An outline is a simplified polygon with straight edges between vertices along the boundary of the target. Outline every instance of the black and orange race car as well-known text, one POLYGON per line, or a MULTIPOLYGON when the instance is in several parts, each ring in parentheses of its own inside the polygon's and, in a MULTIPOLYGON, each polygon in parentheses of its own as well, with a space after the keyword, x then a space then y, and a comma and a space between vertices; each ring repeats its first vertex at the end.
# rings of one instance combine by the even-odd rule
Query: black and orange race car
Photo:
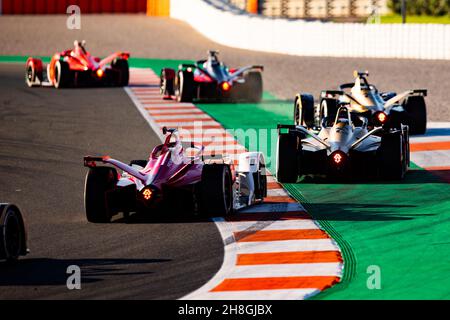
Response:
POLYGON ((69 49, 59 53, 54 54, 46 68, 44 68, 42 60, 37 58, 29 57, 26 63, 26 70, 25 79, 26 83, 29 87, 38 86, 53 86, 56 88, 73 87, 90 86, 127 86, 129 81, 129 70, 128 59, 130 55, 128 52, 116 52, 103 59, 92 56, 85 48, 85 41, 74 41, 74 49, 69 49))
POLYGON ((180 64, 178 71, 168 68, 162 69, 160 78, 161 80, 160 87, 161 93, 165 99, 170 99, 174 96, 178 102, 191 102, 194 100, 201 101, 252 102, 256 103, 260 101, 263 93, 262 66, 248 66, 237 69, 228 68, 225 64, 219 61, 218 56, 218 51, 209 50, 207 59, 198 61, 192 64, 180 64))

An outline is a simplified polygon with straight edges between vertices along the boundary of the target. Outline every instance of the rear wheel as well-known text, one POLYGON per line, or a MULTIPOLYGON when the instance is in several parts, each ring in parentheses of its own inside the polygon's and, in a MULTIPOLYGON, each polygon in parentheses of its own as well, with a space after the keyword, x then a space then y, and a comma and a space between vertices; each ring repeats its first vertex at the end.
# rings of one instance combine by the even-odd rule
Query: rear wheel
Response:
POLYGON ((225 216, 231 213, 233 209, 232 179, 230 167, 224 164, 212 164, 208 165, 204 165, 203 169, 198 201, 200 213, 204 216, 225 216))
POLYGON ((60 60, 55 63, 55 82, 54 84, 55 88, 65 88, 69 86, 72 79, 71 74, 69 67, 69 65, 65 62, 60 60))
POLYGON ((314 126, 314 99, 312 95, 308 94, 302 94, 297 96, 295 101, 294 108, 294 123, 297 125, 302 125, 310 128, 314 126))
POLYGON ((26 252, 26 239, 24 223, 19 209, 13 205, 6 204, 0 206, 0 260, 14 261, 18 259, 18 257, 26 252))
POLYGON ((123 59, 117 59, 112 62, 111 66, 112 68, 115 72, 115 85, 120 87, 121 86, 127 86, 129 82, 129 65, 127 60, 123 59))
POLYGON ((194 81, 192 72, 184 71, 179 71, 178 73, 176 87, 176 93, 177 101, 182 102, 192 102, 194 95, 194 81))
POLYGON ((258 103, 262 100, 263 88, 263 81, 261 72, 257 71, 250 71, 252 72, 248 72, 245 76, 245 82, 243 87, 241 87, 244 92, 244 96, 245 96, 247 101, 250 102, 254 103, 258 103))
POLYGON ((161 70, 160 81, 160 94, 164 96, 165 97, 169 97, 174 95, 175 93, 175 89, 174 85, 175 79, 175 70, 169 68, 165 68, 161 70))
POLYGON ((426 106, 425 101, 423 96, 408 96, 403 103, 403 107, 407 114, 408 119, 407 124, 409 125, 411 134, 425 134, 427 126, 427 117, 426 106))
POLYGON ((380 176, 387 180, 398 180, 403 179, 407 168, 407 155, 405 154, 407 151, 407 147, 405 143, 406 142, 400 131, 395 133, 390 133, 382 136, 380 150, 379 148, 380 166, 380 176))
POLYGON ((107 191, 112 190, 118 179, 117 172, 114 168, 106 167, 94 167, 89 170, 86 176, 85 185, 85 191, 84 195, 86 216, 89 222, 98 223, 110 223, 113 213, 109 210, 106 195, 107 191))
POLYGON ((278 136, 277 152, 276 173, 278 181, 282 183, 295 183, 297 180, 299 172, 298 167, 299 162, 298 155, 299 155, 298 148, 298 140, 295 135, 287 134, 282 134, 278 136))

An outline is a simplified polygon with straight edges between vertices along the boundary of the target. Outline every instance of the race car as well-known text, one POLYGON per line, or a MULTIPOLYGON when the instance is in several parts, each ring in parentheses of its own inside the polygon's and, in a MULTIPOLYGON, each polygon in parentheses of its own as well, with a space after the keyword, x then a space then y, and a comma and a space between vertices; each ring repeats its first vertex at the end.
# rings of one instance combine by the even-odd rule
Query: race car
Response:
POLYGON ((92 56, 86 49, 86 41, 74 41, 74 49, 69 49, 59 53, 54 54, 46 68, 44 68, 42 60, 37 58, 29 57, 26 63, 25 81, 29 87, 38 86, 52 86, 58 88, 92 86, 127 86, 129 81, 129 70, 128 59, 130 55, 128 52, 117 52, 103 59, 92 56))
POLYGON ((263 91, 262 66, 248 66, 237 69, 231 69, 218 60, 218 51, 209 50, 207 60, 200 60, 193 64, 183 64, 179 65, 178 71, 168 68, 161 69, 160 84, 160 90, 165 99, 170 99, 174 96, 178 102, 191 102, 194 100, 203 101, 252 102, 256 103, 261 101, 263 91))
POLYGON ((341 84, 337 90, 328 90, 322 91, 319 104, 307 110, 302 104, 311 105, 303 102, 310 97, 300 95, 296 96, 295 105, 294 118, 297 125, 305 125, 311 128, 312 126, 320 127, 321 120, 325 117, 334 117, 337 111, 339 102, 346 102, 350 104, 349 109, 351 112, 363 115, 367 117, 369 121, 369 127, 374 127, 383 125, 395 128, 400 128, 400 124, 408 125, 411 134, 425 134, 427 125, 427 116, 425 98, 428 91, 424 89, 410 90, 397 94, 394 92, 380 92, 373 84, 369 84, 367 78, 369 75, 368 71, 362 72, 354 71, 355 81, 352 83, 341 84))
POLYGON ((12 204, 6 203, 0 203, 0 261, 9 261, 9 262, 17 260, 21 256, 26 255, 29 251, 27 247, 27 236, 24 219, 18 207, 12 204))
POLYGON ((267 182, 265 174, 265 161, 262 153, 256 152, 244 153, 240 155, 238 168, 235 173, 232 165, 227 163, 226 158, 217 156, 207 159, 203 154, 205 146, 192 142, 185 142, 180 140, 176 129, 162 128, 165 139, 164 143, 155 147, 152 151, 148 160, 134 160, 127 164, 113 159, 108 156, 96 157, 88 156, 84 157, 84 165, 90 169, 86 175, 84 199, 86 215, 88 222, 101 223, 110 222, 113 216, 121 212, 127 217, 133 212, 157 212, 158 208, 172 207, 174 205, 181 205, 183 212, 187 211, 206 216, 214 215, 225 216, 236 210, 261 201, 267 196, 267 182), (98 162, 114 166, 97 166, 98 162), (121 175, 117 169, 122 170, 121 175))
POLYGON ((299 177, 306 175, 322 175, 334 178, 380 178, 388 180, 402 179, 409 168, 409 129, 407 125, 400 125, 400 128, 375 127, 369 131, 367 117, 351 115, 351 106, 347 103, 339 103, 337 112, 334 118, 326 117, 322 118, 321 129, 317 132, 300 125, 278 125, 278 138, 276 172, 278 181, 285 183, 296 183, 299 177))

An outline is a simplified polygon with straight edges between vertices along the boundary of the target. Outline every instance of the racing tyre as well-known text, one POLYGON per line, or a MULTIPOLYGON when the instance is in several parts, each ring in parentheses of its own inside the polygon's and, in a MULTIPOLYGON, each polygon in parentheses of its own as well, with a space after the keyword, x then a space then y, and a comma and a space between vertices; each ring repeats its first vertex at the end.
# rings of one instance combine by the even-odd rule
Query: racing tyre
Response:
POLYGON ((88 222, 99 223, 107 223, 111 221, 112 213, 108 208, 106 195, 107 191, 112 189, 118 180, 117 172, 114 168, 106 167, 94 167, 89 170, 86 176, 85 183, 85 189, 84 198, 86 215, 88 222))
POLYGON ((314 99, 312 95, 308 94, 301 94, 296 97, 294 107, 294 119, 295 125, 302 125, 308 128, 312 128, 314 125, 314 99))
POLYGON ((409 120, 407 123, 410 128, 410 134, 425 134, 427 126, 427 117, 426 106, 425 101, 423 96, 408 96, 403 103, 403 107, 407 114, 409 120))
POLYGON ((258 103, 262 100, 263 88, 263 83, 262 76, 261 72, 257 71, 250 71, 252 72, 248 72, 245 76, 245 83, 241 90, 243 90, 248 102, 254 103, 258 103))
POLYGON ((322 119, 326 117, 330 119, 330 121, 334 121, 335 118, 337 113, 337 108, 338 102, 336 99, 330 98, 325 98, 320 101, 318 116, 316 118, 316 124, 318 127, 321 125, 322 119))
POLYGON ((115 71, 116 76, 115 81, 115 85, 120 87, 127 86, 129 82, 129 65, 127 60, 123 59, 116 59, 118 60, 114 60, 111 66, 116 72, 115 71))
POLYGON ((194 94, 194 81, 193 74, 192 72, 184 71, 180 71, 178 72, 177 81, 177 88, 176 93, 177 101, 180 102, 192 102, 194 94))
POLYGON ((175 70, 169 68, 165 68, 161 70, 160 81, 160 94, 164 96, 165 97, 169 97, 175 95, 175 90, 174 86, 175 78, 175 70))
POLYGON ((26 233, 23 219, 19 210, 16 206, 9 204, 0 204, 0 260, 14 261, 17 260, 20 255, 25 255, 27 251, 26 244, 26 233))
POLYGON ((396 132, 383 135, 381 141, 381 145, 379 150, 380 164, 380 175, 383 179, 390 180, 398 180, 403 179, 407 169, 407 163, 408 159, 407 154, 408 148, 406 144, 407 142, 401 132, 396 132))
POLYGON ((209 165, 204 165, 202 173, 202 178, 200 186, 198 204, 200 213, 204 216, 225 216, 231 213, 233 209, 233 201, 232 178, 230 167, 225 164, 211 164, 209 165))
POLYGON ((36 85, 36 81, 37 79, 41 81, 42 81, 43 73, 43 69, 42 60, 38 59, 29 58, 26 67, 25 80, 28 87, 32 87, 36 85))
POLYGON ((281 134, 278 138, 277 151, 276 174, 278 181, 282 183, 296 183, 298 176, 298 159, 298 140, 295 135, 287 134, 281 134))
POLYGON ((266 196, 267 198, 267 180, 266 171, 263 164, 260 164, 260 170, 257 172, 253 173, 253 177, 255 188, 255 198, 258 199, 263 200, 266 196))
POLYGON ((55 88, 59 89, 60 88, 65 88, 69 86, 72 79, 71 74, 69 67, 69 66, 66 62, 58 60, 55 64, 55 85, 54 83, 55 88))

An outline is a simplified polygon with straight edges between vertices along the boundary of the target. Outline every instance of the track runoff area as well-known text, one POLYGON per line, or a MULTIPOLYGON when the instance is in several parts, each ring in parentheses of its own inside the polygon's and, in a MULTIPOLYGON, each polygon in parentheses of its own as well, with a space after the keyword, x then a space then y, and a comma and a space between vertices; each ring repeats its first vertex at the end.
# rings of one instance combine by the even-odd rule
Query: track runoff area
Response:
MULTIPOLYGON (((404 181, 397 183, 340 184, 308 183, 281 185, 269 174, 269 192, 265 203, 248 208, 231 217, 214 219, 223 239, 225 250, 224 262, 218 273, 206 284, 182 299, 338 299, 366 299, 445 298, 445 286, 432 279, 434 274, 450 263, 444 247, 440 247, 436 241, 450 226, 443 215, 450 207, 449 195, 450 169, 450 122, 429 122, 427 135, 411 137, 411 151, 412 169, 404 181), (382 282, 380 290, 368 289, 368 280, 374 267, 380 267, 382 282), (419 260, 426 265, 416 267, 419 260), (424 232, 411 233, 416 228, 424 232), (433 251, 427 250, 432 245, 433 251)), ((183 139, 201 142, 206 145, 206 153, 227 154, 236 162, 239 154, 248 150, 259 150, 265 153, 268 168, 274 172, 276 148, 275 124, 291 120, 291 106, 266 92, 262 104, 204 104, 180 103, 162 99, 159 93, 159 69, 165 66, 163 61, 155 61, 146 65, 152 68, 132 68, 130 87, 125 89, 140 112, 155 132, 160 132, 163 126, 179 128, 183 139), (256 131, 258 143, 254 144, 248 138, 248 130, 256 131)), ((175 67, 178 61, 167 61, 175 67)))

